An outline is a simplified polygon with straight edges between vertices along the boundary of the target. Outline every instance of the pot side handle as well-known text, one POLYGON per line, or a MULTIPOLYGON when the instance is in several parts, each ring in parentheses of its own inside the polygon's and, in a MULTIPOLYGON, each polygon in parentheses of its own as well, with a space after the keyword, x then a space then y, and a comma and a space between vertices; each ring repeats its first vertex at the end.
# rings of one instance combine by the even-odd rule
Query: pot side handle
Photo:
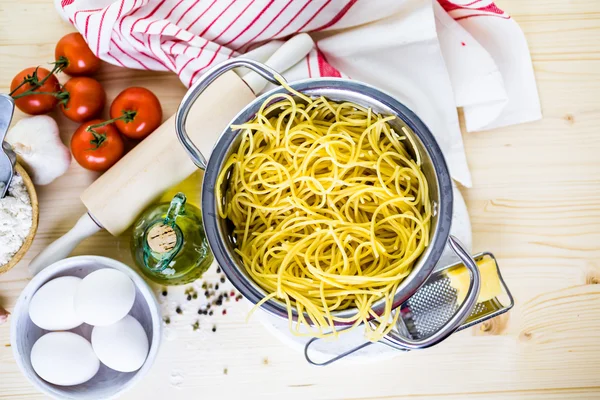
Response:
MULTIPOLYGON (((277 71, 261 63, 248 59, 239 58, 226 61, 212 68, 199 79, 195 83, 188 91, 182 100, 175 116, 175 130, 178 138, 182 146, 193 162, 199 168, 205 171, 207 164, 207 159, 192 141, 189 136, 186 130, 186 123, 190 110, 198 98, 215 80, 226 72, 235 68, 242 67, 246 67, 257 73, 261 77, 274 84, 279 85, 284 79, 277 71)), ((280 50, 284 49, 285 43, 280 50)))

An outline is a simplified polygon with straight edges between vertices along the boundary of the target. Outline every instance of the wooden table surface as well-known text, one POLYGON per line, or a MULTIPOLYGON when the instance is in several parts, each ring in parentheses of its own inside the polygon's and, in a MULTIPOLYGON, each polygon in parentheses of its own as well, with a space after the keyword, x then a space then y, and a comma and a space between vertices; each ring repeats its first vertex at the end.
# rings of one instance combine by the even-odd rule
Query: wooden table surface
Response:
MULTIPOLYGON (((201 331, 193 331, 191 325, 197 318, 194 309, 174 318, 156 363, 147 377, 122 398, 129 399, 227 399, 231 398, 332 399, 395 398, 413 397, 429 399, 600 399, 600 170, 600 2, 594 0, 498 0, 499 6, 507 10, 525 31, 532 54, 544 115, 543 121, 486 132, 463 135, 474 182, 472 189, 463 190, 473 223, 474 251, 491 250, 497 255, 505 278, 517 302, 512 312, 489 323, 460 332, 436 348, 405 354, 377 364, 338 364, 324 369, 308 366, 301 355, 277 341, 254 319, 245 323, 246 307, 240 302, 228 306, 228 314, 201 321, 201 331), (219 328, 215 334, 209 330, 213 323, 219 328)), ((0 92, 7 92, 10 79, 21 69, 51 61, 57 39, 73 29, 59 19, 50 0, 0 0, 0 92)), ((67 174, 49 186, 39 188, 41 214, 39 231, 26 260, 0 278, 0 303, 10 311, 28 280, 27 263, 41 249, 67 231, 84 211, 78 195, 96 177, 74 163, 67 174)), ((173 113, 185 90, 174 75, 126 70, 105 65, 98 75, 111 99, 126 86, 143 85, 156 92, 161 100, 166 115, 173 113)), ((9 324, 0 326, 0 399, 43 399, 18 370, 9 343, 9 324)), ((76 254, 106 255, 130 263, 127 234, 118 239, 101 232, 77 247, 76 254)), ((76 125, 57 115, 63 139, 67 141, 76 125)), ((194 200, 199 176, 193 176, 183 187, 194 200)), ((218 278, 212 270, 205 276, 210 282, 218 278)), ((168 301, 163 307, 171 312, 175 305, 168 301)), ((17 111, 15 121, 24 116, 17 111)))

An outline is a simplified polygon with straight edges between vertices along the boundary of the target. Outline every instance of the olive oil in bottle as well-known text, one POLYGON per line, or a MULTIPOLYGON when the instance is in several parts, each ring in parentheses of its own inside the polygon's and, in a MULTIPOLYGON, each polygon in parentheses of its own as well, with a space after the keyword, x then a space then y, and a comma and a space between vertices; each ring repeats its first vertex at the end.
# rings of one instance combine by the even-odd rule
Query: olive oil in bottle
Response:
POLYGON ((186 196, 182 193, 177 193, 169 203, 164 203, 153 206, 144 212, 134 225, 131 243, 131 249, 134 260, 143 273, 152 280, 163 285, 179 285, 189 283, 201 277, 204 272, 208 269, 213 261, 213 256, 210 250, 204 231, 200 209, 192 204, 186 204, 186 196))

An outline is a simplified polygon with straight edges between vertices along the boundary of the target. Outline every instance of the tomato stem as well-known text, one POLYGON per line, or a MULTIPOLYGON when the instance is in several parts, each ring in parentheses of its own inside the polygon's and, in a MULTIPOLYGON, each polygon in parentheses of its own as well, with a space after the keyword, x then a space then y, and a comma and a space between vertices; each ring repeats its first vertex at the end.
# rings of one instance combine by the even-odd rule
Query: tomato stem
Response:
POLYGON ((91 144, 95 146, 93 150, 95 150, 99 148, 102 144, 107 139, 106 134, 101 134, 92 129, 90 130, 89 126, 88 128, 89 132, 91 132, 94 137, 94 139, 90 141, 91 144))
POLYGON ((39 65, 31 75, 27 75, 19 85, 13 90, 8 94, 15 99, 28 95, 35 94, 42 94, 40 93, 32 93, 40 87, 53 75, 63 70, 68 64, 68 60, 62 55, 57 61, 53 62, 54 66, 51 72, 41 80, 39 80, 38 73, 39 65), (28 83, 32 86, 32 88, 18 96, 12 96, 19 88, 28 83))
POLYGON ((52 70, 51 74, 60 72, 69 65, 68 59, 64 56, 60 56, 59 59, 54 62, 53 62, 49 64, 54 64, 53 70, 52 70))
POLYGON ((12 91, 8 94, 11 96, 20 88, 27 83, 28 83, 33 86, 34 86, 34 89, 39 87, 38 80, 37 72, 39 67, 36 67, 36 68, 32 74, 33 75, 27 75, 19 85, 12 91))
POLYGON ((121 116, 101 122, 102 123, 95 124, 88 127, 87 130, 91 132, 93 129, 101 127, 115 122, 119 120, 123 120, 126 123, 132 122, 134 119, 137 113, 136 111, 128 110, 123 110, 121 116))
POLYGON ((89 142, 94 145, 94 149, 99 148, 102 143, 106 140, 106 134, 98 133, 95 129, 111 124, 117 121, 122 120, 126 123, 132 122, 137 114, 137 111, 129 110, 122 110, 122 115, 118 117, 104 121, 100 123, 91 125, 85 129, 89 132, 94 136, 94 139, 89 142))
POLYGON ((15 96, 12 96, 14 100, 16 100, 23 97, 31 95, 50 95, 59 99, 59 104, 62 104, 66 106, 67 101, 68 103, 69 97, 70 97, 69 92, 64 91, 54 92, 40 92, 33 90, 29 90, 27 91, 15 96))

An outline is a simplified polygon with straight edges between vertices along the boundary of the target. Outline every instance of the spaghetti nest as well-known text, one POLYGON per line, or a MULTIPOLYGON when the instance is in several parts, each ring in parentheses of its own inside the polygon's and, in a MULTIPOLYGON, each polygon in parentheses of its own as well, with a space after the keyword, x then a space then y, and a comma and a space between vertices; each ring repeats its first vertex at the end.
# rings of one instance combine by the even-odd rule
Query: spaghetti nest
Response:
POLYGON ((274 95, 265 101, 253 121, 232 128, 241 130, 242 139, 239 149, 229 157, 218 179, 217 189, 226 178, 229 182, 226 194, 216 190, 220 216, 233 222, 238 253, 248 274, 268 294, 257 306, 274 297, 287 304, 290 328, 295 334, 321 337, 338 335, 335 322, 350 324, 353 328, 374 318, 378 323, 367 327, 366 337, 377 341, 394 327, 398 313, 392 314, 393 297, 400 283, 411 271, 415 262, 428 245, 431 210, 427 182, 420 168, 420 159, 416 148, 414 159, 406 149, 414 144, 406 129, 400 134, 392 129, 388 123, 396 117, 384 117, 354 103, 335 103, 323 98, 312 99, 290 89, 301 102, 286 93, 274 95), (385 312, 377 316, 370 307, 381 298, 385 303, 385 312), (351 317, 340 317, 336 311, 353 309, 351 317), (292 312, 295 308, 298 324, 292 325, 292 312))

